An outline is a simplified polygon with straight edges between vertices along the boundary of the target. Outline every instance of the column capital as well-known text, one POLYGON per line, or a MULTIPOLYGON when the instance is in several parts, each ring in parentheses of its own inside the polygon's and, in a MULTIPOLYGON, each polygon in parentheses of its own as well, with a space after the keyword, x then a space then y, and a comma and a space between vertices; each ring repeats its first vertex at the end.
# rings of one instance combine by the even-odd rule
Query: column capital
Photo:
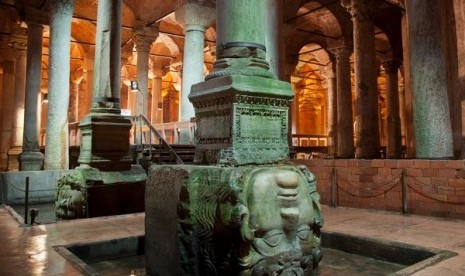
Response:
POLYGON ((321 67, 320 74, 327 79, 330 79, 335 78, 335 72, 334 65, 335 64, 331 63, 325 66, 321 67))
POLYGON ((77 69, 70 72, 70 79, 71 83, 75 84, 79 84, 82 80, 84 76, 84 69, 81 67, 77 68, 77 69))
POLYGON ((328 50, 333 54, 336 59, 337 60, 342 58, 346 58, 350 57, 351 52, 352 54, 352 50, 350 47, 344 46, 340 46, 342 47, 337 47, 329 49, 328 50))
POLYGON ((184 0, 179 8, 175 12, 176 20, 184 26, 184 32, 191 30, 197 30, 204 31, 208 26, 212 24, 216 16, 215 6, 215 2, 210 0, 206 1, 198 0, 184 0))
POLYGON ((402 64, 400 61, 394 60, 390 60, 392 61, 387 61, 382 63, 383 68, 384 68, 386 73, 389 74, 395 74, 399 71, 398 70, 402 64))
POLYGON ((133 37, 133 40, 135 44, 137 53, 138 52, 150 52, 150 49, 152 44, 157 38, 159 34, 159 31, 158 26, 154 26, 150 27, 143 25, 143 23, 139 21, 136 25, 133 37))
POLYGON ((74 0, 50 0, 51 17, 54 13, 59 13, 66 14, 72 16, 74 8, 74 0))
POLYGON ((165 75, 167 74, 167 70, 163 68, 155 67, 155 65, 152 69, 153 74, 155 78, 161 78, 165 75))
POLYGON ((381 1, 379 0, 342 0, 341 5, 346 8, 351 15, 352 16, 352 20, 356 20, 360 22, 365 21, 370 21, 373 19, 373 15, 374 13, 381 3, 381 1))
POLYGON ((35 8, 30 6, 26 6, 25 13, 25 22, 26 22, 28 26, 33 24, 36 25, 40 25, 44 26, 45 25, 49 25, 50 19, 50 12, 35 8))

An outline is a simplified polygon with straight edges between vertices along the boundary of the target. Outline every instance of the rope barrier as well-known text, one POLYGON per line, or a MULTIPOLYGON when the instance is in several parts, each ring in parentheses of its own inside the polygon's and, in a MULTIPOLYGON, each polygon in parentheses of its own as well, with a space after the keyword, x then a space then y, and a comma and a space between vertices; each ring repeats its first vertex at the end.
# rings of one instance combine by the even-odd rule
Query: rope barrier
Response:
MULTIPOLYGON (((402 174, 402 172, 401 171, 398 175, 389 180, 382 183, 377 186, 372 187, 368 187, 371 189, 376 190, 389 185, 393 183, 394 183, 395 179, 396 180, 400 178, 402 174)), ((337 179, 341 179, 342 181, 347 183, 350 186, 358 188, 360 188, 356 186, 351 184, 351 182, 346 179, 339 174, 337 174, 337 179)), ((395 183, 396 185, 397 183, 397 182, 395 183)))
POLYGON ((408 187, 418 194, 419 194, 424 197, 444 204, 457 205, 465 205, 465 201, 459 202, 450 201, 446 200, 443 200, 436 198, 433 196, 420 191, 411 184, 407 184, 408 187))
POLYGON ((378 197, 382 195, 384 195, 388 192, 392 190, 398 183, 394 183, 393 185, 386 190, 384 191, 382 191, 378 194, 367 195, 355 194, 351 192, 350 192, 344 188, 338 185, 338 188, 342 191, 354 197, 367 198, 373 198, 378 197))

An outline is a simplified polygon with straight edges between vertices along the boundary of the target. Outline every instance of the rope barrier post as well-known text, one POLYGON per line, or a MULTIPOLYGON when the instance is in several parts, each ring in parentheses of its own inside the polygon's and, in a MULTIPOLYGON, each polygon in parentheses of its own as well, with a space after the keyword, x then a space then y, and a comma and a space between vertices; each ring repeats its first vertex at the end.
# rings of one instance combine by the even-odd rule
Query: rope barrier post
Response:
POLYGON ((407 214, 407 190, 406 175, 405 168, 404 170, 403 168, 401 177, 402 185, 402 214, 407 214))
POLYGON ((336 168, 334 168, 332 169, 331 178, 331 204, 330 206, 335 208, 336 206, 337 189, 336 180, 336 168))
POLYGON ((24 219, 24 223, 27 224, 28 220, 28 210, 29 204, 28 200, 29 196, 29 177, 26 177, 26 181, 25 196, 25 200, 24 209, 25 207, 24 213, 25 211, 24 219))

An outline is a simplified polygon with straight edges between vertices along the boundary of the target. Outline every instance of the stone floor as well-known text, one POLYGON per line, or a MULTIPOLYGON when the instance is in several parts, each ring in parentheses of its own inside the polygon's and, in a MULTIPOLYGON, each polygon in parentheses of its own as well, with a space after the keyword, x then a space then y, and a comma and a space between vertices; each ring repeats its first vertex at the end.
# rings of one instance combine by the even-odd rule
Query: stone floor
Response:
MULTIPOLYGON (((0 275, 80 275, 82 274, 54 250, 54 246, 83 242, 100 241, 144 234, 144 214, 137 214, 64 222, 28 227, 20 227, 16 217, 12 216, 9 207, 0 207, 0 241, 2 245, 0 251, 0 275)), ((329 208, 325 206, 323 210, 325 217, 325 230, 359 236, 400 242, 453 251, 459 255, 438 263, 431 267, 422 270, 413 275, 465 275, 465 221, 455 221, 416 216, 403 216, 398 214, 357 209, 341 208, 329 208)))

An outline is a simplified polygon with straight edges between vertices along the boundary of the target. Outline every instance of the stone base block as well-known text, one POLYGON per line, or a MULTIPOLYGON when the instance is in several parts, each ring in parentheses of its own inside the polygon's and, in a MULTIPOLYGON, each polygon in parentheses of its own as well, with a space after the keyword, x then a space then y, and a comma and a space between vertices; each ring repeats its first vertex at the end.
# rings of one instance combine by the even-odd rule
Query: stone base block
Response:
POLYGON ((145 193, 146 216, 145 221, 145 250, 147 275, 315 275, 321 257, 320 242, 320 228, 324 225, 314 176, 303 166, 298 167, 290 164, 281 165, 229 167, 181 165, 161 166, 153 165, 150 170, 145 193))
POLYGON ((44 156, 41 152, 37 151, 30 151, 26 152, 22 152, 19 157, 20 168, 18 169, 21 171, 39 171, 43 169, 44 160, 44 156))
POLYGON ((144 211, 144 192, 147 175, 140 165, 133 165, 130 170, 124 171, 102 171, 94 168, 82 167, 78 167, 71 173, 66 175, 58 180, 56 202, 56 212, 57 218, 66 219, 73 219, 87 217, 93 217, 117 215, 144 211))
POLYGON ((196 154, 194 162, 198 164, 211 164, 240 165, 274 163, 289 159, 288 130, 288 110, 293 94, 289 83, 273 79, 255 76, 234 75, 215 78, 192 86, 192 92, 189 97, 195 108, 197 125, 196 136, 196 154))

